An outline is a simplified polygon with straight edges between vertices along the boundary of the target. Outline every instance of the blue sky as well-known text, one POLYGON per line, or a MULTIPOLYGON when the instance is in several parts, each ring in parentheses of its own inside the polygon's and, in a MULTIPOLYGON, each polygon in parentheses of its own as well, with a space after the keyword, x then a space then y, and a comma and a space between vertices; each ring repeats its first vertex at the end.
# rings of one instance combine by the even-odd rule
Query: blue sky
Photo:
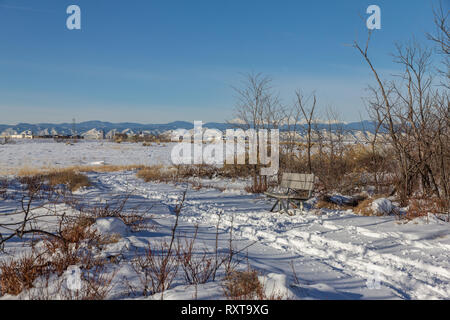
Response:
MULTIPOLYGON (((396 41, 408 41, 414 34, 419 41, 425 41, 424 32, 435 30, 432 23, 432 0, 372 0, 318 1, 252 0, 164 1, 124 0, 0 0, 0 124, 51 122, 69 122, 75 117, 77 121, 98 120, 117 122, 163 123, 175 120, 223 121, 232 119, 235 97, 232 87, 241 83, 241 73, 261 72, 272 77, 284 104, 292 103, 295 88, 307 92, 316 90, 321 108, 334 107, 345 121, 354 121, 366 116, 361 98, 366 95, 365 87, 373 82, 370 72, 355 50, 345 45, 356 39, 366 41, 366 8, 372 4, 380 5, 382 12, 382 29, 375 32, 370 53, 377 67, 386 77, 397 71, 390 55, 396 41), (79 5, 82 11, 82 29, 70 31, 66 27, 66 8, 73 3, 79 5)), ((449 0, 443 0, 447 9, 449 0)))

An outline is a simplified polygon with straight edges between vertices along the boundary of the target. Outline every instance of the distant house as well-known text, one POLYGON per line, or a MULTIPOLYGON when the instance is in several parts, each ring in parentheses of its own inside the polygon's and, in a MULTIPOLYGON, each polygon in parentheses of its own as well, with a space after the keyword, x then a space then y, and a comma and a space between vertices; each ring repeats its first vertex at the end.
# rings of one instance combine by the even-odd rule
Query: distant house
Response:
POLYGON ((121 133, 129 137, 135 136, 135 132, 131 129, 127 128, 128 129, 123 130, 121 133))
POLYGON ((115 138, 117 131, 116 129, 113 129, 109 131, 105 136, 106 140, 107 139, 113 140, 115 138))
POLYGON ((152 133, 148 131, 141 131, 138 136, 141 138, 147 138, 152 136, 152 133))
POLYGON ((105 134, 103 130, 98 130, 94 128, 82 134, 82 137, 87 140, 101 140, 105 139, 105 134))
POLYGON ((28 130, 29 131, 25 131, 19 134, 13 134, 9 136, 12 139, 33 139, 34 137, 32 132, 28 130))

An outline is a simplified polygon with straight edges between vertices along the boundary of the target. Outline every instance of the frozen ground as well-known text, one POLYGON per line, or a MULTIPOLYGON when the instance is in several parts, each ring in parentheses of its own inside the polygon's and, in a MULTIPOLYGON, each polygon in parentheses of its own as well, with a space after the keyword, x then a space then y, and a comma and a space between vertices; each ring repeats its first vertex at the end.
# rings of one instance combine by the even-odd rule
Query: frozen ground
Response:
MULTIPOLYGON (((189 189, 181 216, 180 233, 188 238, 192 237, 196 224, 199 224, 199 242, 213 251, 215 242, 217 219, 221 217, 219 240, 219 247, 226 249, 231 226, 233 230, 235 248, 248 248, 239 255, 261 272, 269 294, 274 291, 281 292, 294 299, 448 299, 450 295, 450 229, 448 224, 431 216, 427 219, 417 219, 408 223, 396 221, 394 217, 360 217, 349 211, 338 211, 311 209, 312 202, 301 212, 292 217, 268 212, 272 205, 264 196, 245 194, 241 183, 226 181, 212 181, 211 185, 220 186, 226 190, 208 189, 194 190, 186 185, 146 183, 136 177, 134 171, 110 173, 90 173, 89 177, 93 183, 92 187, 76 192, 76 196, 86 203, 97 203, 114 198, 118 195, 134 192, 127 205, 130 209, 138 205, 143 208, 150 208, 158 228, 155 232, 145 231, 133 233, 128 230, 121 230, 122 239, 99 254, 108 256, 122 254, 123 258, 119 264, 111 265, 111 272, 116 272, 108 299, 144 299, 130 293, 130 284, 138 287, 139 281, 129 262, 132 254, 143 251, 149 242, 168 237, 175 218, 173 210, 184 190, 189 189), (299 281, 296 283, 291 264, 292 262, 299 281)), ((224 299, 220 280, 196 287, 184 285, 180 274, 171 289, 164 293, 164 299, 224 299)), ((86 143, 87 151, 77 155, 72 146, 66 148, 71 151, 62 156, 55 153, 61 163, 68 166, 84 155, 88 161, 123 161, 95 155, 96 144, 86 143)), ((10 257, 7 253, 16 253, 26 250, 21 242, 13 241, 6 246, 6 253, 0 255, 0 260, 10 257)), ((12 201, 1 201, 0 214, 13 211, 16 204, 12 201)), ((51 146, 39 146, 39 151, 67 146, 51 146)), ((162 147, 153 153, 163 156, 168 151, 162 147)), ((139 146, 129 146, 140 150, 148 156, 149 150, 139 146)), ((26 154, 26 146, 16 145, 22 153, 26 154)), ((106 144, 105 150, 112 149, 113 145, 106 144)), ((134 157, 138 155, 128 154, 121 158, 134 157)), ((28 298, 30 293, 25 293, 21 298, 28 298)), ((146 299, 160 299, 158 295, 146 299)), ((7 165, 12 165, 14 160, 8 160, 7 165)), ((29 151, 38 157, 38 151, 29 151)), ((111 151, 101 151, 112 156, 111 151)), ((15 152, 11 149, 8 158, 15 152)), ((6 159, 2 153, 0 159, 6 159)))

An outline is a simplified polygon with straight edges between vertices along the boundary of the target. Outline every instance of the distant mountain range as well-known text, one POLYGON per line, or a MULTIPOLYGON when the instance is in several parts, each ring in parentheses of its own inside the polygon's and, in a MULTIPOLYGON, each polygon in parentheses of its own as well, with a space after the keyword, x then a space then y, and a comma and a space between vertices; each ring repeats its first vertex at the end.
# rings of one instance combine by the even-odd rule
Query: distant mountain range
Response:
MULTIPOLYGON (((96 132, 103 131, 105 134, 111 131, 135 134, 142 132, 154 134, 161 134, 168 131, 178 129, 186 129, 188 130, 193 128, 193 122, 177 121, 165 124, 143 124, 126 122, 124 123, 115 123, 99 121, 88 121, 75 124, 76 133, 82 135, 89 132, 96 132)), ((0 125, 0 135, 20 134, 24 132, 30 131, 35 135, 72 135, 73 123, 54 124, 50 123, 31 124, 25 123, 20 123, 16 125, 0 125)), ((319 129, 323 129, 331 127, 332 130, 339 128, 347 132, 355 132, 357 131, 373 133, 375 127, 372 121, 365 121, 346 123, 337 123, 331 124, 321 123, 317 124, 319 129)), ((228 123, 221 123, 211 122, 203 125, 204 128, 213 128, 223 131, 227 129, 231 129, 236 128, 236 124, 228 123)), ((284 126, 280 128, 282 132, 288 128, 284 126)), ((301 127, 306 125, 298 125, 301 127)))

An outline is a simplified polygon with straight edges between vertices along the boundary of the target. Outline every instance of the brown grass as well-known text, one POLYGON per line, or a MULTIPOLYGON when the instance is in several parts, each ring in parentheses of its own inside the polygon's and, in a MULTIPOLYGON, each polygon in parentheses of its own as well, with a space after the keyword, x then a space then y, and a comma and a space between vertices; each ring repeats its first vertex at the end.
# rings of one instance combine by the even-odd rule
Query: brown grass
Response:
POLYGON ((246 271, 234 271, 228 274, 225 279, 223 286, 224 293, 225 297, 229 300, 281 300, 288 297, 286 297, 279 293, 273 293, 267 296, 264 284, 258 279, 259 273, 255 270, 250 269, 246 271))
POLYGON ((353 210, 356 213, 366 216, 376 216, 381 215, 378 213, 373 211, 371 206, 372 206, 373 201, 374 201, 380 198, 387 197, 387 195, 378 195, 373 197, 365 199, 358 204, 353 210))
POLYGON ((41 277, 48 279, 54 274, 61 276, 70 266, 77 265, 82 269, 93 271, 86 280, 87 285, 86 290, 83 294, 85 298, 89 297, 98 299, 102 297, 102 294, 96 295, 94 291, 98 293, 102 292, 101 284, 106 282, 101 274, 105 267, 106 260, 92 257, 92 247, 99 247, 117 240, 112 236, 100 236, 94 231, 90 230, 89 226, 93 224, 92 220, 84 217, 80 217, 76 219, 66 223, 57 237, 42 238, 43 243, 42 250, 37 251, 34 247, 31 252, 17 259, 0 262, 0 295, 10 294, 15 296, 26 290, 33 288, 35 280, 41 277), (95 287, 97 290, 92 291, 95 287))
POLYGON ((0 179, 0 198, 5 199, 7 198, 7 192, 9 183, 7 179, 0 179))
POLYGON ((43 179, 48 180, 49 186, 55 186, 63 184, 67 186, 72 192, 84 187, 90 187, 90 182, 87 176, 83 174, 70 170, 63 170, 61 171, 53 172, 46 175, 42 175, 43 179))
POLYGON ((48 185, 53 187, 59 185, 65 185, 70 191, 75 191, 81 188, 90 186, 90 182, 87 176, 72 168, 65 169, 56 169, 47 171, 43 171, 35 169, 30 169, 20 170, 18 174, 22 181, 29 181, 33 180, 41 184, 44 183, 48 185))
POLYGON ((53 172, 64 171, 87 172, 110 172, 127 171, 132 170, 141 169, 145 167, 144 165, 95 165, 93 166, 71 166, 63 168, 53 167, 32 168, 27 166, 20 168, 16 170, 19 177, 24 176, 43 175, 48 174, 53 172))
POLYGON ((155 165, 157 166, 152 166, 146 167, 142 169, 137 172, 137 177, 142 179, 146 182, 155 181, 159 182, 163 182, 176 181, 177 179, 178 174, 176 172, 173 168, 167 168, 161 165, 155 165))
POLYGON ((370 216, 374 215, 374 213, 371 207, 372 203, 375 199, 371 198, 367 199, 366 199, 360 202, 357 207, 353 209, 355 213, 366 216, 370 216))
POLYGON ((13 295, 15 296, 19 294, 24 290, 32 288, 35 280, 39 277, 48 272, 47 268, 42 258, 36 256, 32 253, 30 254, 26 254, 15 260, 4 261, 0 262, 0 296, 7 294, 13 295))
POLYGON ((260 297, 264 295, 263 287, 261 283, 258 278, 258 272, 255 270, 248 271, 235 271, 226 276, 224 285, 223 287, 226 298, 230 300, 253 300, 257 297, 260 297))
POLYGON ((335 203, 323 200, 319 200, 315 205, 315 207, 321 209, 338 210, 344 210, 343 206, 341 206, 335 203))
POLYGON ((424 198, 422 199, 412 199, 410 200, 406 216, 406 218, 410 220, 419 217, 428 216, 428 213, 445 213, 445 201, 441 199, 435 198, 424 198))
POLYGON ((39 169, 35 168, 24 167, 16 171, 17 176, 21 178, 32 178, 30 177, 40 178, 47 181, 50 186, 55 186, 61 184, 66 185, 71 191, 75 191, 81 188, 90 186, 89 179, 82 173, 93 172, 112 172, 136 170, 146 168, 142 165, 101 165, 99 166, 73 166, 65 168, 43 168, 39 169))
MULTIPOLYGON (((345 194, 351 194, 359 192, 365 187, 370 185, 374 185, 380 188, 387 189, 392 188, 391 178, 387 175, 381 173, 393 172, 392 159, 386 156, 390 152, 386 152, 383 147, 377 148, 374 154, 368 146, 360 145, 342 145, 331 154, 329 145, 325 144, 321 150, 314 150, 311 156, 311 162, 312 170, 318 178, 318 182, 316 188, 330 193, 335 191, 345 194), (376 183, 374 179, 374 173, 379 173, 376 183)), ((308 172, 308 162, 306 154, 300 152, 293 154, 290 149, 280 152, 280 172, 308 172)), ((391 190, 379 190, 382 192, 391 192, 391 190)), ((304 147, 299 150, 304 151, 304 147)), ((313 148, 317 149, 318 145, 313 148)))

